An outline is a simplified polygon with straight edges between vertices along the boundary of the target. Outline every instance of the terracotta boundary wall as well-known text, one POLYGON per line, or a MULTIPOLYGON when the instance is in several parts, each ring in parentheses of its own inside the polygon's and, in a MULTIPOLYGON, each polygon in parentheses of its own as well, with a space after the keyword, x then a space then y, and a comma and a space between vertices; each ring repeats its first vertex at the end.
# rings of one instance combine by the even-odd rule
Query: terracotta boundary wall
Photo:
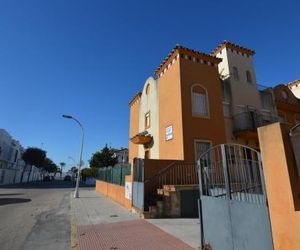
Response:
POLYGON ((259 128, 258 132, 263 164, 263 170, 265 178, 266 188, 268 199, 269 209, 272 231, 274 247, 275 250, 296 250, 300 249, 300 195, 300 181, 296 169, 296 164, 289 135, 289 127, 279 123, 275 123, 270 125, 259 128))
MULTIPOLYGON (((105 181, 96 180, 96 186, 95 191, 113 200, 114 201, 130 210, 131 210, 132 206, 132 200, 126 199, 125 196, 125 187, 110 183, 104 182, 105 181)), ((125 182, 131 182, 131 191, 132 189, 132 177, 130 176, 125 176, 125 182)))

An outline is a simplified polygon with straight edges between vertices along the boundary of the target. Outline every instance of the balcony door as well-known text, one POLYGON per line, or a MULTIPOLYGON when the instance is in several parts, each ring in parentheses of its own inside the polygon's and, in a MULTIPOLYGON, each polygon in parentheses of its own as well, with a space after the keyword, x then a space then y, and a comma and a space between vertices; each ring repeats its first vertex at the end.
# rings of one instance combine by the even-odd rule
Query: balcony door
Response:
POLYGON ((258 117, 256 108, 252 106, 248 105, 247 108, 248 113, 249 117, 249 123, 251 124, 251 128, 254 129, 256 129, 258 124, 257 125, 258 119, 258 117))

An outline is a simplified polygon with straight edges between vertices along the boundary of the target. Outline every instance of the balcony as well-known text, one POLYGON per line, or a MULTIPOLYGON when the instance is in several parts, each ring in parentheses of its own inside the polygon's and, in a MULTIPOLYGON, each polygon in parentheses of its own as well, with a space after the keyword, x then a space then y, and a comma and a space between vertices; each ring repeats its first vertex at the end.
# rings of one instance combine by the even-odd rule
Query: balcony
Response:
POLYGON ((135 144, 147 145, 151 143, 153 139, 151 135, 149 134, 144 133, 146 132, 142 133, 144 132, 137 134, 131 138, 130 139, 131 142, 135 144))
POLYGON ((245 112, 235 115, 233 118, 233 131, 234 135, 239 136, 245 135, 249 137, 257 137, 257 128, 263 126, 273 123, 278 121, 278 118, 270 115, 263 115, 257 112, 253 111, 247 111, 249 112, 245 112))

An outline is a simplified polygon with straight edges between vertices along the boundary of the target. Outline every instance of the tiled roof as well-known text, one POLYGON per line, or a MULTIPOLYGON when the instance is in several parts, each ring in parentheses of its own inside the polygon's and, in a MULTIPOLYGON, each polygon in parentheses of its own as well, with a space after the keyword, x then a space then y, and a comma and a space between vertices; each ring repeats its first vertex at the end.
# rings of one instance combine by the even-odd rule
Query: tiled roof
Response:
POLYGON ((255 51, 251 50, 246 48, 233 43, 229 42, 225 40, 225 41, 218 46, 211 54, 212 56, 216 56, 220 51, 226 47, 231 49, 248 55, 251 56, 255 54, 255 51))
POLYGON ((139 91, 131 100, 129 103, 129 106, 131 106, 134 101, 142 95, 141 91, 140 93, 139 91))
POLYGON ((300 79, 297 79, 293 81, 286 84, 287 86, 291 87, 295 85, 298 85, 298 83, 300 87, 300 79))
POLYGON ((198 56, 206 58, 206 60, 211 61, 214 63, 218 63, 222 60, 214 56, 204 53, 191 49, 184 47, 180 45, 176 45, 171 51, 168 55, 159 66, 156 70, 155 73, 158 74, 159 72, 167 62, 170 58, 176 51, 183 52, 185 51, 186 52, 192 53, 198 56))

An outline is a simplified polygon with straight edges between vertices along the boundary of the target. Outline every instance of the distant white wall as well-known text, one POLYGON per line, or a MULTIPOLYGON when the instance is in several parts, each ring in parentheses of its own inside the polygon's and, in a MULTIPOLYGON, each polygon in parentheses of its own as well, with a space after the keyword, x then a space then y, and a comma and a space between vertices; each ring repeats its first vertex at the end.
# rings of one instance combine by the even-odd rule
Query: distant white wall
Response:
MULTIPOLYGON (((22 169, 12 169, 6 168, 4 169, 0 169, 0 185, 18 184, 21 181, 22 169)), ((33 166, 32 171, 30 175, 29 182, 41 180, 42 176, 40 170, 37 168, 33 166)), ((26 183, 28 179, 29 172, 29 168, 24 172, 22 184, 23 183, 26 183)))

